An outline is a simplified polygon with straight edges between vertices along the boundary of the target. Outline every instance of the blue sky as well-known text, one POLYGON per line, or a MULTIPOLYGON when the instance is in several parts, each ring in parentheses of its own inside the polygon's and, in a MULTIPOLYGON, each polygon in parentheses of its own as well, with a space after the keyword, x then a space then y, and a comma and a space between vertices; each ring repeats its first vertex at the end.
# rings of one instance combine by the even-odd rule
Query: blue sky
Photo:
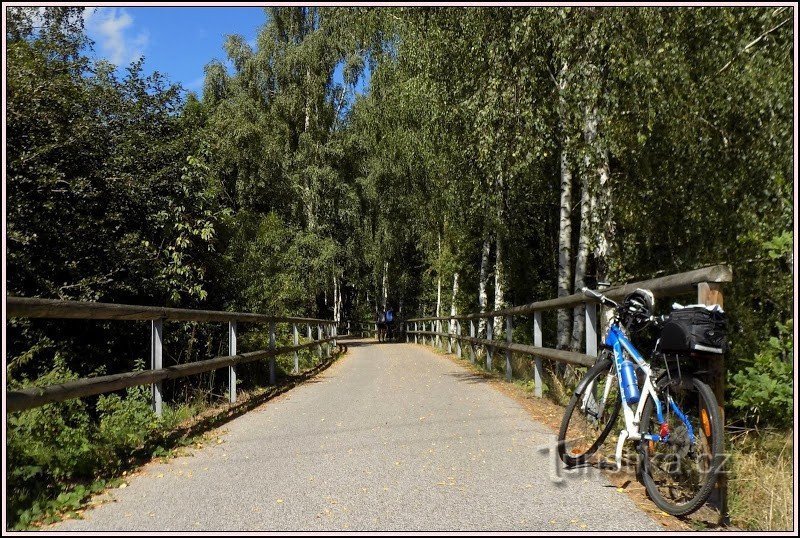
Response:
MULTIPOLYGON (((202 93, 204 66, 213 59, 226 60, 223 44, 228 34, 241 34, 253 47, 259 30, 266 22, 267 16, 262 7, 132 7, 116 8, 108 7, 88 9, 85 15, 86 31, 94 43, 94 57, 107 59, 122 68, 140 57, 145 57, 145 72, 159 71, 175 83, 181 83, 186 90, 202 93)), ((336 71, 334 80, 341 84, 341 70, 336 71)), ((365 91, 363 82, 357 90, 365 91)))

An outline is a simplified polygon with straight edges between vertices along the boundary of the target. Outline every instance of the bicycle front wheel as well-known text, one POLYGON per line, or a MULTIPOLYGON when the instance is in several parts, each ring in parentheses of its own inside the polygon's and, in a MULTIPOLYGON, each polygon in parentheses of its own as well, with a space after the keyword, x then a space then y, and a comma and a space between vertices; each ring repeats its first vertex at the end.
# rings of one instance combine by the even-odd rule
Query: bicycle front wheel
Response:
POLYGON ((561 460, 570 467, 588 462, 608 436, 617 420, 621 406, 619 386, 616 377, 616 370, 608 353, 603 353, 597 363, 589 370, 569 401, 563 417, 557 442, 558 453, 561 460))
POLYGON ((640 443, 639 472, 648 494, 655 504, 666 513, 676 516, 685 516, 697 510, 708 500, 723 463, 723 425, 717 401, 709 385, 694 377, 688 376, 676 377, 665 373, 656 384, 658 398, 662 408, 663 423, 659 423, 653 398, 649 396, 644 404, 640 430, 644 434, 669 434, 666 441, 656 442, 643 439, 640 443))

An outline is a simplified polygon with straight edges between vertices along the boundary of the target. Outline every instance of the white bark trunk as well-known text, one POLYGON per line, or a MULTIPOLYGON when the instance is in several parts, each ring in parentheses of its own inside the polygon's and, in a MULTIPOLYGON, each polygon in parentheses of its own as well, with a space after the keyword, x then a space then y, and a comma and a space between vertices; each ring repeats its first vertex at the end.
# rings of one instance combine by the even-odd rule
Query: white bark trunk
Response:
POLYGON ((598 280, 605 280, 608 272, 608 260, 614 228, 611 212, 611 191, 609 153, 603 142, 599 132, 599 114, 597 109, 594 105, 587 114, 585 138, 589 151, 586 158, 587 169, 592 171, 593 190, 591 198, 591 216, 593 243, 593 252, 598 270, 598 280))
MULTIPOLYGON (((502 243, 498 235, 495 240, 496 249, 495 270, 495 283, 494 306, 494 310, 502 309, 504 305, 504 287, 503 280, 504 276, 502 243)), ((501 317, 496 317, 494 321, 494 335, 499 336, 504 328, 504 319, 501 317)))
MULTIPOLYGON (((584 177, 581 183, 582 188, 581 199, 581 221, 579 241, 575 260, 574 289, 578 292, 585 284, 585 277, 589 248, 589 238, 591 199, 590 187, 588 179, 584 173, 584 177)), ((583 304, 574 308, 573 313, 573 324, 570 347, 574 350, 579 350, 583 341, 584 328, 585 322, 584 309, 583 304)))
POLYGON ((382 285, 383 290, 382 299, 382 307, 385 312, 387 307, 388 295, 388 261, 385 261, 384 266, 383 278, 382 285))
POLYGON ((441 317, 441 295, 442 289, 441 266, 441 233, 438 236, 438 258, 437 263, 438 267, 437 272, 437 296, 436 313, 436 317, 441 317))
MULTIPOLYGON (((557 293, 559 298, 571 294, 572 272, 572 230, 571 226, 572 198, 572 174, 567 153, 567 130, 565 97, 563 93, 566 87, 566 75, 568 67, 565 63, 560 72, 557 87, 559 94, 559 109, 561 138, 560 179, 561 197, 560 202, 558 270, 557 293)), ((557 316, 557 348, 566 349, 570 343, 570 312, 566 309, 559 309, 557 316)))
POLYGON ((338 287, 337 278, 334 273, 333 282, 333 317, 334 321, 338 321, 338 304, 339 306, 338 297, 338 287))
POLYGON ((453 282, 451 303, 450 316, 457 316, 457 311, 456 300, 458 292, 459 286, 459 273, 455 272, 453 276, 453 282))
MULTIPOLYGON (((506 197, 504 177, 501 173, 498 177, 495 184, 496 188, 496 214, 495 251, 496 249, 495 263, 494 310, 502 309, 504 305, 504 264, 502 236, 501 230, 503 229, 505 211, 506 197)), ((496 337, 501 334, 505 325, 503 317, 496 317, 494 321, 494 334, 496 337)))
MULTIPOLYGON (((480 270, 479 281, 479 305, 481 313, 486 312, 486 309, 488 301, 487 293, 489 256, 490 252, 490 238, 487 236, 484 240, 482 250, 480 270)), ((481 337, 485 337, 486 333, 486 318, 480 318, 478 330, 481 337)))

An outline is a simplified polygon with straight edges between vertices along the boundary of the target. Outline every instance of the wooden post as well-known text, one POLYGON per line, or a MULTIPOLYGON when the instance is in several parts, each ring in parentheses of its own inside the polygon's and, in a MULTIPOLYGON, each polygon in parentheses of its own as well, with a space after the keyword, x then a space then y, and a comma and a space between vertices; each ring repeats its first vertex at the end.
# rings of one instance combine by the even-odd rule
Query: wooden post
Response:
MULTIPOLYGON (((471 357, 471 362, 474 364, 476 361, 476 345, 472 342, 470 343, 471 357)), ((470 319, 470 337, 475 338, 475 323, 473 319, 470 319)))
POLYGON ((414 339, 414 343, 417 344, 419 343, 418 334, 419 329, 418 326, 418 322, 415 321, 414 324, 414 332, 415 330, 414 339))
POLYGON ((452 342, 453 326, 453 322, 452 318, 448 318, 448 326, 447 347, 448 345, 447 352, 448 354, 452 354, 452 342))
POLYGON ((462 353, 462 347, 461 342, 462 330, 460 320, 456 319, 457 335, 457 357, 461 359, 462 353))
MULTIPOLYGON (((506 342, 510 345, 513 341, 513 317, 510 315, 506 315, 506 342)), ((505 353, 506 359, 506 377, 507 381, 512 381, 512 374, 511 357, 512 353, 510 349, 507 349, 505 353)))
MULTIPOLYGON (((492 369, 492 365, 494 350, 494 348, 490 343, 487 347, 486 368, 490 372, 492 369)), ((488 317, 486 326, 487 330, 487 340, 492 341, 493 339, 493 317, 488 317)))
MULTIPOLYGON (((725 367, 723 355, 707 355, 702 357, 703 366, 708 372, 708 381, 718 403, 720 416, 722 417, 723 429, 725 424, 724 403, 725 381, 725 367)), ((727 502, 727 473, 724 467, 720 471, 718 479, 709 501, 712 505, 716 506, 720 514, 719 523, 726 525, 730 523, 727 502)), ((720 283, 708 282, 700 282, 697 288, 698 304, 715 305, 723 306, 723 295, 720 283)), ((723 454, 726 452, 723 443, 723 454)))
POLYGON ((317 338, 318 342, 317 349, 317 354, 320 360, 323 358, 323 351, 322 344, 320 341, 322 338, 322 328, 321 324, 317 324, 317 338))
MULTIPOLYGON (((154 319, 151 323, 151 370, 158 370, 162 368, 163 346, 163 319, 154 319)), ((152 397, 153 409, 156 415, 160 417, 162 414, 162 381, 152 384, 152 397)))
MULTIPOLYGON (((237 388, 236 369, 236 365, 231 365, 229 368, 229 403, 235 403, 237 398, 237 388)), ((228 323, 229 327, 229 355, 235 356, 237 352, 237 343, 236 336, 237 324, 235 320, 228 323)))
MULTIPOLYGON (((542 376, 543 372, 542 365, 542 358, 537 356, 534 359, 534 396, 541 398, 542 396, 542 376)), ((542 347, 542 315, 541 311, 536 311, 534 314, 534 347, 542 347)))
POLYGON ((598 352, 597 339, 597 311, 598 305, 595 303, 585 303, 585 340, 586 349, 585 353, 590 356, 596 357, 598 352))
POLYGON ((404 322, 405 331, 406 335, 406 343, 410 343, 409 327, 409 323, 408 322, 404 322))
MULTIPOLYGON (((276 385, 276 371, 275 356, 269 358, 269 385, 276 385)), ((273 351, 276 347, 275 332, 275 322, 269 322, 269 349, 273 351)))
MULTIPOLYGON (((293 340, 294 346, 299 346, 299 334, 296 322, 293 326, 293 340)), ((294 372, 295 374, 299 373, 299 354, 296 349, 294 352, 294 372)))

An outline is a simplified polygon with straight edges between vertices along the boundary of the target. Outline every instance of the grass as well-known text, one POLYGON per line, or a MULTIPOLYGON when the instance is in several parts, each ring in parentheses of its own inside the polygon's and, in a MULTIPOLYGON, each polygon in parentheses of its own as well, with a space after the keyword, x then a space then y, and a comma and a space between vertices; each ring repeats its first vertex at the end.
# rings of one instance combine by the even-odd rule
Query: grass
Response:
POLYGON ((732 524, 740 529, 769 531, 778 530, 790 531, 793 527, 793 432, 759 431, 753 430, 737 436, 729 442, 729 450, 731 454, 729 484, 729 510, 732 524))

